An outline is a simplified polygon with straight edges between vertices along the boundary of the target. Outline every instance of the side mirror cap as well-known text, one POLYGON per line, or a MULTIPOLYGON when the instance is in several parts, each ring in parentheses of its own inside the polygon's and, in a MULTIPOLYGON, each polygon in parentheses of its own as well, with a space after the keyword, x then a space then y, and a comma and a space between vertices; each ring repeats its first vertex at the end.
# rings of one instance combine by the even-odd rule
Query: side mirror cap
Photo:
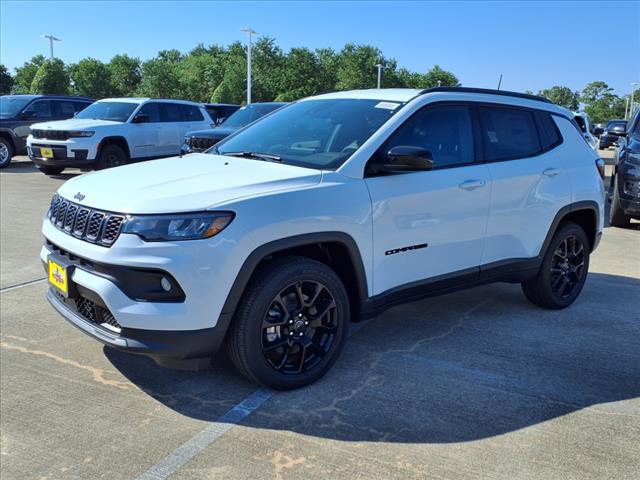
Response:
POLYGON ((149 115, 139 113, 135 115, 132 121, 132 123, 147 123, 151 120, 150 119, 149 115))
POLYGON ((36 112, 30 111, 22 111, 20 115, 20 119, 25 120, 26 120, 38 117, 37 116, 36 112))
POLYGON ((400 145, 391 148, 387 153, 383 171, 393 173, 419 171, 427 171, 433 169, 434 163, 431 152, 421 147, 415 146, 408 146, 400 145))

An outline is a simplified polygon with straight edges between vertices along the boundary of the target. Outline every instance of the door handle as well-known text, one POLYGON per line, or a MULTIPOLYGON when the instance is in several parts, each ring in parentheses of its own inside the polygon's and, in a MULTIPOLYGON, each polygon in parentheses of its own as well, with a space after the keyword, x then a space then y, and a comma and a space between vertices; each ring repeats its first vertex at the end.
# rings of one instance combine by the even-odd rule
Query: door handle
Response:
POLYGON ((542 173, 546 176, 550 177, 554 177, 559 175, 563 172, 559 169, 555 168, 546 168, 542 173))
POLYGON ((460 184, 459 183, 459 188, 464 190, 468 190, 470 191, 484 186, 485 185, 485 181, 481 180, 474 179, 470 180, 467 180, 460 184))

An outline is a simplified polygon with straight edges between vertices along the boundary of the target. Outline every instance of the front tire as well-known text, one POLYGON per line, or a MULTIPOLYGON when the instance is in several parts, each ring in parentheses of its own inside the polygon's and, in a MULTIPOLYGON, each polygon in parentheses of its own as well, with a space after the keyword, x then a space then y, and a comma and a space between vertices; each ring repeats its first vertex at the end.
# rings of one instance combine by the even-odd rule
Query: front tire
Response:
POLYGON ((0 168, 4 168, 8 166, 11 162, 12 158, 14 154, 13 148, 10 142, 4 138, 0 138, 0 168))
POLYGON ((610 206, 610 213, 609 218, 611 226, 623 228, 630 226, 631 217, 625 214, 622 208, 619 195, 618 177, 616 175, 613 180, 612 185, 612 190, 610 206))
POLYGON ((41 165, 37 165, 37 168, 43 173, 47 175, 57 175, 61 174, 64 170, 64 167, 60 167, 41 165))
POLYGON ((108 144, 101 149, 97 160, 96 169, 99 170, 120 166, 128 163, 128 155, 118 144, 108 144))
POLYGON ((303 387, 319 379, 333 366, 343 347, 350 321, 350 311, 347 293, 338 275, 325 264, 303 257, 291 256, 272 260, 259 270, 248 286, 239 306, 232 326, 227 337, 227 349, 230 358, 238 370, 251 381, 275 389, 285 390, 303 387))
POLYGON ((557 232, 555 233, 543 259, 542 264, 536 276, 522 283, 522 289, 526 297, 533 303, 544 308, 553 309, 559 309, 566 308, 574 302, 583 288, 588 272, 590 248, 588 239, 582 227, 572 222, 568 222, 561 225, 557 232))

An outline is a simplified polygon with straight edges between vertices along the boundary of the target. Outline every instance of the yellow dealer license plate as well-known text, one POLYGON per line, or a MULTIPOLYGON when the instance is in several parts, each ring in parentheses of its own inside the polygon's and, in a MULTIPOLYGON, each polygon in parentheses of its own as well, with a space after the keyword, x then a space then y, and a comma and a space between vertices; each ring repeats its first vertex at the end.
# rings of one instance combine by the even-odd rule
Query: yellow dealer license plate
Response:
POLYGON ((48 277, 49 283, 55 287, 60 291, 67 297, 69 288, 68 285, 67 271, 66 267, 49 258, 48 261, 48 277))
POLYGON ((53 150, 50 148, 41 148, 41 154, 43 158, 52 158, 54 157, 53 150))

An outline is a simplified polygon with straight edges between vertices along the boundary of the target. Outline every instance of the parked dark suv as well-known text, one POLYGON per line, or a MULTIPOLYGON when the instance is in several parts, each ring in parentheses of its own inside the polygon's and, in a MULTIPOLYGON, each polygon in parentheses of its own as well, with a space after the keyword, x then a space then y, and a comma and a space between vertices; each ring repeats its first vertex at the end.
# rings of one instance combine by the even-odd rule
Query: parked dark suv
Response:
POLYGON ((182 154, 198 152, 203 152, 231 134, 271 112, 287 104, 283 102, 265 102, 263 103, 255 103, 242 107, 226 119, 219 127, 208 130, 202 130, 189 132, 185 135, 181 150, 182 154))
POLYGON ((609 197, 611 202, 610 219, 611 225, 618 227, 625 227, 629 225, 631 218, 640 219, 640 108, 635 114, 630 122, 627 130, 621 134, 618 147, 614 169, 611 180, 609 197))
POLYGON ((624 133, 626 130, 627 124, 627 120, 612 120, 607 123, 603 133, 599 136, 599 149, 605 149, 611 146, 613 146, 624 133))
POLYGON ((30 125, 40 122, 68 119, 94 102, 95 100, 83 97, 38 95, 8 95, 0 97, 0 168, 4 168, 10 163, 13 156, 17 154, 26 154, 26 139, 30 132, 30 125))
POLYGON ((231 115, 242 106, 234 104, 208 103, 204 104, 205 108, 214 122, 216 126, 221 124, 231 115))

